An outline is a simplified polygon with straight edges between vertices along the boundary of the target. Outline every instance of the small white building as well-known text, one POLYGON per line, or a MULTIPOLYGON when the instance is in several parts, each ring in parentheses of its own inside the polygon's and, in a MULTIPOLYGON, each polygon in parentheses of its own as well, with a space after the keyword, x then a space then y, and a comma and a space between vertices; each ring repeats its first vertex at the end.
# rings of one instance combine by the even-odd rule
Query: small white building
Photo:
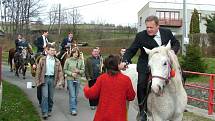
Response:
MULTIPOLYGON (((182 23, 183 13, 183 3, 167 2, 159 2, 149 1, 138 13, 138 26, 137 24, 138 31, 141 31, 145 29, 146 28, 145 23, 146 16, 155 15, 159 18, 160 21, 159 22, 161 27, 168 28, 172 30, 172 32, 178 35, 183 33, 182 23)), ((187 3, 187 31, 189 34, 189 30, 192 13, 193 13, 195 7, 197 9, 199 13, 200 23, 200 33, 206 33, 206 27, 205 25, 206 21, 202 18, 210 15, 211 15, 215 13, 215 5, 203 4, 199 4, 187 3)))

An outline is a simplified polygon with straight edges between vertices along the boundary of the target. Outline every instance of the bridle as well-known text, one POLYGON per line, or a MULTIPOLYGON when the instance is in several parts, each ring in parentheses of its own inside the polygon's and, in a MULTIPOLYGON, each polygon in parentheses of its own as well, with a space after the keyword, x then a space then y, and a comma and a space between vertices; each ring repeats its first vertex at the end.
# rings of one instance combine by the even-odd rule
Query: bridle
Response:
MULTIPOLYGON (((148 78, 151 78, 148 80, 152 80, 154 78, 158 78, 164 81, 165 81, 166 84, 170 84, 169 83, 171 79, 171 75, 172 65, 170 61, 167 62, 168 68, 168 75, 169 76, 165 77, 154 75, 150 74, 152 75, 148 78)), ((149 66, 149 68, 150 68, 150 67, 149 66)))

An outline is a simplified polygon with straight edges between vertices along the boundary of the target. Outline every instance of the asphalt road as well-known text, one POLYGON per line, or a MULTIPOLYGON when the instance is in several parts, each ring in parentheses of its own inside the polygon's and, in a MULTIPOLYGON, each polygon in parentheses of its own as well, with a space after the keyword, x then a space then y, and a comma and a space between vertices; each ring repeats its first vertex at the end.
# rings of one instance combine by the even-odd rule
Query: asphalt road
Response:
MULTIPOLYGON (((84 97, 82 89, 82 87, 79 92, 78 101, 78 115, 76 116, 72 116, 69 112, 69 95, 67 91, 63 90, 55 90, 54 97, 54 105, 53 109, 52 116, 47 119, 50 121, 93 121, 95 111, 90 109, 89 106, 88 100, 84 97)), ((35 88, 29 89, 27 87, 27 82, 34 82, 34 80, 30 74, 31 73, 27 73, 26 76, 26 80, 22 79, 22 76, 19 77, 19 78, 15 76, 14 72, 10 72, 8 66, 3 66, 3 70, 2 68, 3 74, 3 79, 8 81, 13 84, 18 86, 19 87, 25 92, 36 108, 40 115, 41 115, 41 113, 36 96, 36 90, 35 88)), ((136 119, 136 115, 137 113, 133 107, 131 107, 129 108, 128 117, 128 121, 135 121, 136 119)))

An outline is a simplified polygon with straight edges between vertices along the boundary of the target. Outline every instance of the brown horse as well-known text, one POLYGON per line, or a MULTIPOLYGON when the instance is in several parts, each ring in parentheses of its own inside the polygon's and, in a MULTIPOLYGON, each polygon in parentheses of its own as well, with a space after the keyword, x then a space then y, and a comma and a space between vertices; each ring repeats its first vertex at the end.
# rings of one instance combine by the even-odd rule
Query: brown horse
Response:
POLYGON ((14 69, 15 70, 14 66, 15 68, 14 63, 14 58, 15 52, 15 48, 10 48, 12 49, 9 49, 8 59, 8 63, 10 66, 10 70, 12 73, 14 69))
POLYGON ((16 72, 15 70, 15 75, 19 77, 19 71, 22 71, 23 77, 24 80, 25 78, 25 76, 28 64, 29 63, 31 58, 31 54, 29 50, 31 48, 23 47, 22 46, 20 53, 18 52, 16 52, 14 56, 15 68, 16 72))

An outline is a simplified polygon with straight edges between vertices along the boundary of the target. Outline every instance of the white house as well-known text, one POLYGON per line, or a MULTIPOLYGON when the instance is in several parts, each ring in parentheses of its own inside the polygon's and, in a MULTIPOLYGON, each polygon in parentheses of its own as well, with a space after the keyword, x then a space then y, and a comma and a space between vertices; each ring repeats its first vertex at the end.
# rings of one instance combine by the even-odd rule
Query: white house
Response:
MULTIPOLYGON (((183 3, 167 2, 159 2, 149 1, 138 13, 138 26, 137 24, 138 31, 141 31, 145 29, 145 20, 147 16, 152 15, 156 15, 159 19, 160 26, 162 27, 171 29, 173 33, 178 34, 182 34, 183 32, 182 28, 183 8, 183 3)), ((215 13, 215 5, 203 4, 199 4, 187 3, 187 31, 189 34, 189 28, 192 14, 195 8, 197 9, 199 13, 200 23, 200 33, 206 33, 206 27, 204 24, 207 22, 202 18, 210 15, 211 15, 215 13)))

